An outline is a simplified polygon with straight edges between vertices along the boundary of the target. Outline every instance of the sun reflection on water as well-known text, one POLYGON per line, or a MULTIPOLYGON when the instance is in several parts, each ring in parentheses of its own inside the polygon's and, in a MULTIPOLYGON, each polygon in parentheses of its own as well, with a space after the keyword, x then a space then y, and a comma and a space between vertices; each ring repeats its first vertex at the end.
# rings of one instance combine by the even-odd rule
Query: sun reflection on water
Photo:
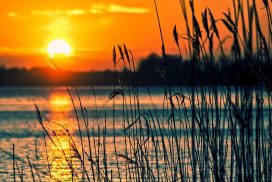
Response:
POLYGON ((73 126, 73 122, 71 118, 67 117, 67 112, 72 111, 72 106, 71 101, 68 95, 60 94, 52 94, 49 101, 50 105, 49 118, 52 118, 52 122, 50 122, 49 126, 51 131, 53 143, 49 137, 47 139, 48 157, 50 165, 50 169, 51 177, 53 181, 73 181, 74 177, 72 170, 74 164, 74 160, 76 155, 73 146, 70 135, 74 135, 77 129, 73 126))
POLYGON ((69 97, 65 94, 52 94, 49 99, 50 99, 49 104, 50 102, 50 109, 54 111, 64 111, 71 110, 71 101, 69 97))

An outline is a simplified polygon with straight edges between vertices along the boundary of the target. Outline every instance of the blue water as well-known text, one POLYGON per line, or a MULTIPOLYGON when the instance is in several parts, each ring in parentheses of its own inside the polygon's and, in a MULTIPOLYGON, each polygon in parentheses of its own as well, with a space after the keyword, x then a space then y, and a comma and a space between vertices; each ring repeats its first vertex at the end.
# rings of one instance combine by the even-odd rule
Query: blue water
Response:
MULTIPOLYGON (((112 145, 112 138, 113 134, 112 125, 112 118, 113 114, 112 107, 113 102, 108 100, 110 95, 114 91, 113 87, 98 87, 93 89, 86 87, 78 88, 78 93, 75 88, 69 88, 70 96, 67 88, 63 87, 5 87, 0 89, 0 177, 1 181, 13 181, 13 176, 12 147, 15 146, 15 155, 20 169, 24 169, 23 176, 26 181, 32 180, 30 168, 27 161, 27 155, 32 161, 36 161, 35 156, 36 148, 39 150, 40 162, 37 168, 46 169, 45 164, 45 158, 44 135, 43 130, 38 120, 35 105, 37 105, 44 121, 48 120, 52 120, 60 124, 69 128, 76 142, 79 142, 79 131, 77 125, 76 112, 77 112, 81 127, 84 128, 83 118, 82 116, 78 94, 80 95, 81 102, 87 112, 90 125, 90 132, 94 138, 102 134, 97 131, 97 125, 105 126, 103 119, 107 116, 107 134, 109 142, 108 146, 112 145)), ((122 149, 124 135, 122 121, 123 123, 123 103, 121 95, 115 97, 115 109, 114 113, 116 120, 116 132, 117 142, 122 149)), ((139 88, 139 95, 141 102, 142 111, 147 111, 153 108, 148 92, 146 88, 139 88)), ((151 88, 153 103, 162 108, 161 102, 163 98, 164 89, 159 87, 151 88)), ((59 167, 54 171, 53 179, 65 181, 65 174, 68 173, 67 178, 69 182, 71 178, 68 171, 59 167), (64 171, 61 175, 56 171, 64 171)), ((56 162, 54 158, 57 156, 60 158, 59 149, 52 149, 48 148, 49 157, 58 166, 66 162, 64 161, 56 162)), ((44 171, 39 175, 44 175, 41 181, 48 181, 48 172, 44 171)), ((56 125, 50 125, 51 129, 61 133, 61 128, 56 125)), ((86 140, 87 133, 83 131, 82 135, 84 140, 86 140)), ((109 158, 113 158, 113 151, 109 151, 109 158)), ((18 171, 16 177, 19 181, 20 177, 18 171)), ((131 91, 127 90, 125 94, 129 95, 131 91)), ((50 144, 48 137, 46 140, 49 146, 50 144)), ((64 139, 63 145, 67 145, 64 139)), ((134 103, 133 107, 137 107, 134 103)), ((84 144, 87 145, 87 140, 84 144)))
MULTIPOLYGON (((115 152, 114 154, 113 136, 116 136, 116 142, 119 154, 125 154, 125 137, 124 128, 135 121, 137 121, 140 112, 143 122, 147 116, 150 122, 153 119, 161 121, 162 132, 165 136, 169 136, 173 135, 167 121, 171 114, 169 104, 169 99, 165 97, 165 89, 162 87, 156 87, 148 88, 142 87, 138 88, 139 104, 132 88, 125 90, 124 97, 120 94, 114 97, 114 113, 113 110, 113 102, 110 98, 115 88, 111 87, 97 87, 93 89, 89 87, 82 87, 78 88, 78 94, 75 88, 69 88, 70 95, 66 87, 2 87, 0 90, 0 177, 1 181, 13 181, 13 144, 15 147, 15 158, 17 163, 16 170, 16 179, 20 180, 20 172, 25 181, 32 181, 32 176, 27 157, 34 163, 37 169, 35 176, 35 180, 47 181, 50 179, 46 164, 48 159, 52 163, 51 178, 57 181, 71 181, 71 171, 69 170, 61 152, 63 150, 69 154, 70 158, 76 154, 71 155, 71 145, 63 128, 68 130, 74 139, 77 146, 81 146, 79 136, 81 135, 83 139, 83 144, 85 153, 88 148, 87 131, 86 133, 84 121, 88 121, 89 125, 89 133, 91 136, 91 142, 96 150, 103 145, 98 145, 105 130, 107 157, 109 164, 108 168, 112 171, 113 178, 117 176, 115 152), (42 120, 52 136, 56 133, 56 137, 52 140, 59 142, 61 148, 54 146, 48 137, 44 137, 44 132, 39 121, 35 105, 37 106, 42 116, 42 120), (77 121, 78 121, 82 131, 80 134, 77 121), (113 120, 115 123, 115 130, 113 130, 113 120), (141 111, 137 112, 139 107, 141 111)), ((177 94, 173 99, 176 115, 178 119, 176 133, 180 138, 182 144, 187 132, 184 127, 183 121, 191 117, 191 112, 190 107, 192 104, 188 93, 190 88, 182 88, 184 97, 177 94), (182 109, 178 107, 182 105, 182 109)), ((228 116, 226 105, 225 89, 220 86, 218 94, 220 102, 220 120, 225 121, 228 116)), ((197 90, 195 105, 198 117, 201 118, 201 97, 199 97, 199 90, 197 90)), ((263 96, 263 117, 267 120, 269 111, 267 97, 263 96)), ((150 157, 151 167, 156 165, 154 160, 155 156, 153 152, 152 143, 146 143, 150 148, 150 157)), ((156 127, 151 127, 150 131, 143 129, 141 132, 146 136, 148 132, 153 132, 156 136, 156 127)), ((221 125, 222 131, 226 132, 228 129, 228 125, 221 125)), ((80 166, 79 161, 75 160, 75 168, 80 170, 80 166)), ((172 93, 179 93, 181 88, 173 88, 172 93)), ((253 98, 253 110, 255 109, 256 102, 253 98)), ((212 102, 208 95, 205 101, 212 102)), ((234 100, 234 93, 231 93, 231 99, 234 100)), ((125 175, 126 169, 120 172, 125 175)), ((212 106, 209 110, 209 113, 213 110, 212 106)), ((163 158, 162 152, 159 157, 163 158)), ((253 118, 256 118, 253 111, 253 118)), ((132 135, 137 136, 139 133, 132 135)))

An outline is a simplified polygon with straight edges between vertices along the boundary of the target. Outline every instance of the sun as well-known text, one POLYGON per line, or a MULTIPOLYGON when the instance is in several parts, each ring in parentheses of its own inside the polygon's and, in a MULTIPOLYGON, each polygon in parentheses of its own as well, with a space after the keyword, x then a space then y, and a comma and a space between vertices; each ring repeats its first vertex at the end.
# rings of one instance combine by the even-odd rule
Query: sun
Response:
POLYGON ((61 56, 66 56, 66 57, 70 56, 72 51, 71 47, 68 42, 62 39, 57 39, 52 41, 48 44, 47 51, 50 57, 53 58, 61 56))

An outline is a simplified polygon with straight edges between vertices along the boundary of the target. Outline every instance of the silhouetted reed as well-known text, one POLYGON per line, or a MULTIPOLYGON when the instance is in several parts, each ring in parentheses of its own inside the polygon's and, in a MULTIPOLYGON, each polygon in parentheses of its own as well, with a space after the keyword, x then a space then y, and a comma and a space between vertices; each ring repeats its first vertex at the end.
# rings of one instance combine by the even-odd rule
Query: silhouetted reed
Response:
MULTIPOLYGON (((269 36, 265 36, 262 29, 255 0, 247 1, 247 15, 241 0, 233 1, 233 15, 230 11, 223 13, 224 19, 217 20, 210 9, 206 9, 201 15, 201 22, 195 16, 194 2, 190 1, 191 18, 184 0, 179 0, 186 29, 186 37, 180 37, 176 25, 173 30, 173 37, 182 61, 181 49, 185 49, 180 42, 185 40, 189 50, 187 54, 191 63, 191 86, 185 86, 181 84, 177 87, 172 85, 169 75, 169 68, 159 15, 156 0, 154 1, 162 44, 161 48, 164 65, 161 71, 165 84, 164 100, 161 100, 162 109, 153 103, 151 89, 146 86, 152 108, 146 109, 142 108, 137 81, 135 65, 131 51, 124 45, 117 45, 118 51, 113 47, 113 62, 116 73, 116 65, 121 64, 132 73, 128 78, 123 79, 116 74, 112 93, 108 97, 105 104, 112 104, 112 117, 108 117, 108 113, 104 113, 103 119, 99 118, 94 89, 92 87, 94 107, 92 114, 95 116, 92 122, 88 117, 91 113, 82 104, 79 91, 75 86, 79 107, 75 104, 71 89, 67 88, 74 109, 79 135, 79 142, 66 126, 62 126, 55 122, 44 119, 36 105, 37 118, 43 130, 46 156, 47 175, 52 182, 51 165, 47 150, 50 141, 62 154, 71 172, 71 180, 88 181, 227 181, 272 181, 272 159, 271 152, 272 142, 271 78, 272 65, 271 61, 272 21, 269 2, 264 0, 263 3, 267 13, 269 36), (228 65, 230 61, 237 62, 238 69, 249 68, 247 74, 259 77, 262 82, 258 84, 244 83, 241 78, 248 75, 239 75, 233 85, 226 80, 219 79, 219 69, 228 65), (224 44, 226 37, 222 37, 218 25, 221 22, 231 34, 232 43, 230 56, 225 53, 224 44), (212 82, 208 84, 204 80, 196 80, 197 64, 203 65, 202 69, 211 70, 212 82), (117 122, 122 123, 122 134, 117 136, 116 123, 116 98, 121 99, 122 107, 122 119, 117 122), (107 143, 111 138, 113 143, 114 161, 109 160, 107 143), (69 141, 70 151, 64 150, 60 140, 60 136, 66 136, 69 141), (61 126, 63 133, 59 134, 50 127, 51 124, 61 126), (215 38, 220 48, 220 55, 218 59, 215 53, 215 38), (123 139, 121 146, 118 142, 120 135, 123 139), (81 164, 80 170, 75 165, 76 161, 81 164), (108 128, 111 121, 113 128, 108 128), (108 137, 110 130, 114 133, 108 137), (247 23, 245 17, 249 17, 247 23), (82 116, 78 116, 79 111, 82 116), (115 165, 115 169, 110 167, 115 165)), ((33 180, 40 179, 38 165, 38 154, 36 154, 37 163, 36 165, 27 157, 33 180)), ((17 170, 22 182, 23 176, 20 171, 13 151, 14 178, 17 170)), ((179 73, 181 79, 184 70, 180 68, 179 73)))

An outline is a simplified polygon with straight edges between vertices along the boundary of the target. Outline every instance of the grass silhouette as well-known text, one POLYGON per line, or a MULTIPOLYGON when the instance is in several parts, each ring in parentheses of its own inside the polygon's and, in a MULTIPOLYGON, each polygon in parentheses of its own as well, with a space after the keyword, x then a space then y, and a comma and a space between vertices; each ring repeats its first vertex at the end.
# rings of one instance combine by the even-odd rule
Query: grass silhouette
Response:
MULTIPOLYGON (((190 17, 184 0, 179 0, 186 27, 186 37, 182 40, 175 25, 173 32, 173 37, 180 55, 180 59, 182 63, 181 46, 180 41, 187 41, 188 49, 191 65, 191 85, 174 87, 169 76, 169 62, 167 58, 156 0, 154 2, 161 39, 162 58, 164 63, 161 74, 165 81, 165 92, 161 110, 153 103, 152 92, 148 92, 152 109, 146 110, 142 108, 133 56, 130 50, 124 44, 113 47, 113 65, 123 64, 124 68, 132 72, 128 78, 121 78, 116 73, 113 91, 108 97, 107 102, 112 104, 112 118, 108 118, 106 112, 102 122, 97 115, 98 110, 95 105, 94 112, 96 120, 90 121, 88 116, 89 112, 82 104, 80 94, 75 86, 76 98, 73 98, 70 88, 67 88, 73 107, 76 118, 77 128, 79 132, 79 142, 76 142, 74 136, 67 127, 42 117, 37 105, 36 109, 38 120, 43 129, 47 164, 46 174, 51 181, 55 180, 51 173, 52 161, 49 160, 47 149, 50 141, 62 154, 71 173, 71 181, 218 181, 272 181, 272 155, 271 151, 272 143, 271 76, 272 64, 271 60, 272 20, 269 1, 262 0, 267 14, 269 37, 266 37, 261 29, 261 19, 259 18, 255 0, 247 1, 247 16, 241 0, 233 1, 233 14, 229 11, 223 14, 223 19, 217 20, 210 9, 206 9, 201 15, 201 22, 195 16, 194 2, 190 0, 190 17), (241 78, 245 75, 238 75, 235 85, 226 81, 223 87, 218 79, 220 66, 228 66, 230 60, 238 64, 238 69, 249 68, 247 72, 259 78, 262 82, 257 85, 242 82, 241 78), (122 100, 122 130, 123 144, 118 145, 118 136, 116 132, 116 97, 122 100), (212 83, 208 85, 196 79, 195 72, 198 63, 203 63, 203 69, 212 70, 212 83), (232 35, 231 55, 226 55, 223 45, 224 40, 218 28, 220 21, 232 35), (221 63, 216 59, 214 47, 215 40, 219 42, 221 63), (69 150, 65 150, 62 145, 61 138, 64 134, 69 142, 69 150), (113 149, 107 147, 108 133, 111 129, 112 133, 112 143, 113 149), (59 125, 63 131, 62 135, 56 133, 51 125, 59 125), (109 150, 114 150, 114 161, 110 161, 107 155, 109 150), (108 168, 112 163, 116 166, 116 170, 108 168), (78 100, 79 106, 75 105, 74 99, 78 100), (108 126, 112 121, 112 129, 108 126), (248 17, 247 24, 244 16, 248 17)), ((40 180, 38 165, 27 156, 28 161, 33 181, 40 180)), ((24 181, 13 148, 14 182, 17 176, 24 181)), ((183 70, 181 69, 179 79, 182 79, 183 70)), ((96 105, 95 93, 93 88, 93 98, 96 105)))

